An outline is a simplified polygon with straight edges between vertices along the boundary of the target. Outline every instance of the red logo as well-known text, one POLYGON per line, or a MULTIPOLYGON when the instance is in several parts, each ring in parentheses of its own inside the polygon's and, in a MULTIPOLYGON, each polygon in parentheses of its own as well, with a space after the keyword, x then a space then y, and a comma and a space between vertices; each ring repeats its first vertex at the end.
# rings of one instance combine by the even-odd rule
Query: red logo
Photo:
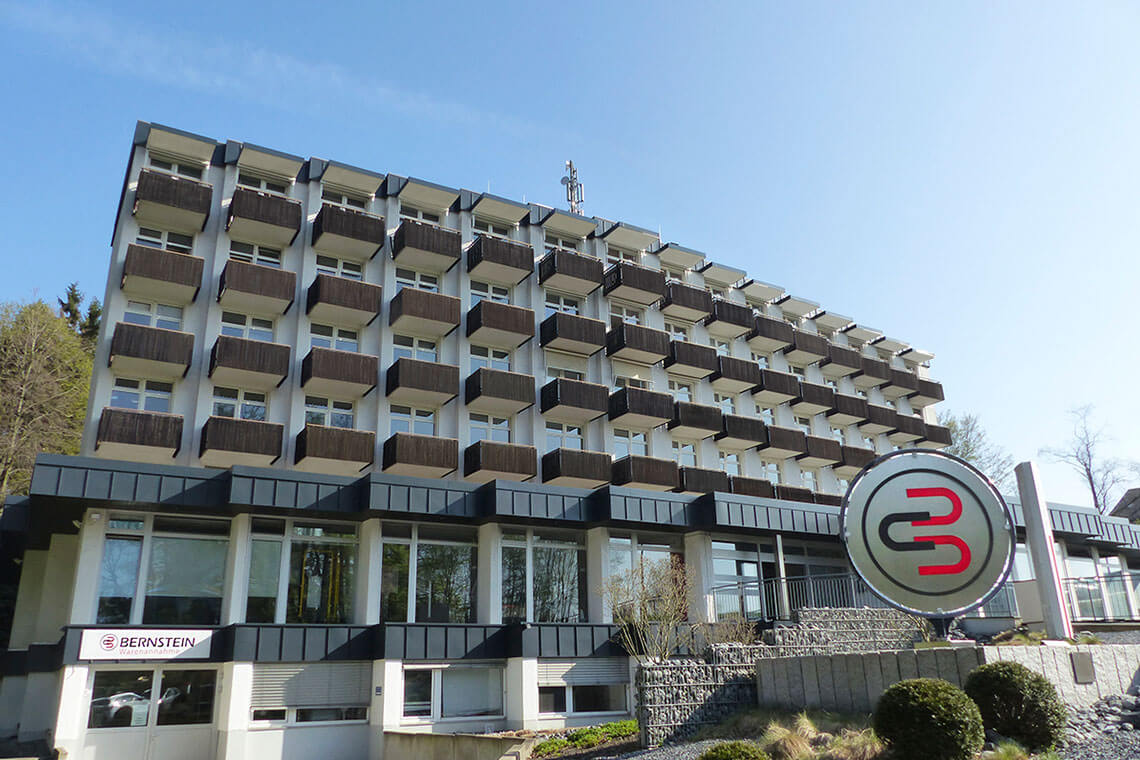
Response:
POLYGON ((951 488, 935 487, 931 488, 908 488, 906 492, 907 499, 944 498, 950 501, 951 509, 948 514, 932 517, 929 511, 897 513, 884 517, 879 525, 879 536, 884 545, 893 550, 902 552, 917 551, 931 551, 938 545, 952 545, 959 551, 959 560, 955 563, 939 565, 922 565, 918 567, 918 575, 956 575, 967 571, 972 557, 970 548, 960 537, 952 535, 926 535, 916 536, 909 542, 895 541, 889 534, 890 528, 897 523, 908 522, 914 527, 944 526, 953 525, 961 518, 963 509, 961 498, 951 488))
POLYGON ((107 634, 100 638, 100 646, 105 651, 110 651, 114 649, 117 641, 116 636, 112 634, 107 634))

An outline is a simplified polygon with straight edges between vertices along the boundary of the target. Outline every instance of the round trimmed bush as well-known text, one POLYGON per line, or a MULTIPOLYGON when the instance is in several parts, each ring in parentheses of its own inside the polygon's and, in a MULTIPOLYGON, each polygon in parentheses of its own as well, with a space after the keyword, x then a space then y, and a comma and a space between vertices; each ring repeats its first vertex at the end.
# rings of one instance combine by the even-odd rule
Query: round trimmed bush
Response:
POLYGON ((1067 719, 1067 712, 1053 684, 1043 676, 1018 663, 1005 661, 982 665, 970 673, 963 689, 979 707, 986 728, 1016 741, 1032 751, 1036 751, 1056 746, 1063 740, 1067 719))
POLYGON ((881 697, 873 715, 873 729, 899 760, 970 760, 982 749, 984 742, 984 726, 978 707, 961 689, 941 679, 920 678, 901 681, 888 688, 881 697))
POLYGON ((699 756, 698 760, 770 760, 769 756, 754 744, 744 741, 729 741, 714 745, 699 756))

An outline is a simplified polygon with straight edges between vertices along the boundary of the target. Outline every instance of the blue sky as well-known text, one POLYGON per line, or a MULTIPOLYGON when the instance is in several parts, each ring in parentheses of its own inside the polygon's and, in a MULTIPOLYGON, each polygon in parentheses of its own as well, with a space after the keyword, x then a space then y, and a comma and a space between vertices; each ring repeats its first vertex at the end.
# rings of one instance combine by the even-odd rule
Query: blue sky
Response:
MULTIPOLYGON (((154 2, 24 4, 0 0, 6 118, 0 124, 12 174, 1 190, 8 249, 0 299, 52 298, 72 279, 101 297, 106 278, 110 234, 134 123, 146 119, 193 131, 548 204, 561 204, 562 161, 573 157, 586 187, 586 212, 648 228, 936 354, 932 374, 946 385, 946 410, 977 413, 994 439, 1021 461, 1068 437, 1067 409, 1091 403, 1108 429, 1112 456, 1140 460, 1140 353, 1136 342, 1140 182, 1140 5, 1133 3, 661 3, 373 3, 335 9, 332 4, 197 3, 191 16, 154 2)), ((1050 500, 1091 503, 1080 481, 1060 465, 1039 462, 1050 500)))

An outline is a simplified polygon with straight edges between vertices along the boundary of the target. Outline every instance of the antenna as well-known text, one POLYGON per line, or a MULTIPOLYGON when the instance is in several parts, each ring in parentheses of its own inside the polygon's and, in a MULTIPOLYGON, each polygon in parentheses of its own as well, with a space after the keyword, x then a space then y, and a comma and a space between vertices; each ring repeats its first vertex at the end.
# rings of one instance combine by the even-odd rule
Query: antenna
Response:
POLYGON ((577 170, 572 160, 566 160, 565 165, 567 172, 560 180, 562 185, 566 186, 566 197, 570 207, 571 212, 577 214, 581 214, 581 207, 584 202, 584 187, 579 183, 577 175, 577 170))

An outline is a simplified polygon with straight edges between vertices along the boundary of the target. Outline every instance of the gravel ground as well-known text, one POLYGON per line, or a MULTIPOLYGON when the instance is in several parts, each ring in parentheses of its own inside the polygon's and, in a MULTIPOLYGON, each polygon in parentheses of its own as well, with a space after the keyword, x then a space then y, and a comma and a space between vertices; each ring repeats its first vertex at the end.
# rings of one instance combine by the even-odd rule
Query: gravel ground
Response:
POLYGON ((1140 731, 1105 734, 1079 743, 1068 745, 1059 752, 1060 756, 1066 760, 1140 760, 1140 731))
MULTIPOLYGON (((716 739, 689 743, 683 743, 639 751, 615 757, 615 760, 695 760, 706 750, 716 744, 726 741, 726 739, 716 739)), ((1089 760, 1100 760, 1090 756, 1089 760)))

